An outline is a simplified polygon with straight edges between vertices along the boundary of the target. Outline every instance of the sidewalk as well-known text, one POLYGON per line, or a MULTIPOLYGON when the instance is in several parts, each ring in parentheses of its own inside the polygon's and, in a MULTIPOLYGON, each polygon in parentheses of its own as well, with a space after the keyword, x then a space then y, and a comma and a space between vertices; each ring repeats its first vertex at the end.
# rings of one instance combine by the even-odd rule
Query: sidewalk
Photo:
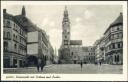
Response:
MULTIPOLYGON (((21 72, 33 71, 37 69, 36 65, 35 67, 26 67, 22 68, 24 67, 20 68, 3 68, 3 72, 6 73, 14 73, 18 72, 16 73, 21 72)), ((43 68, 48 68, 52 66, 54 66, 54 64, 49 64, 51 65, 47 65, 43 68)))

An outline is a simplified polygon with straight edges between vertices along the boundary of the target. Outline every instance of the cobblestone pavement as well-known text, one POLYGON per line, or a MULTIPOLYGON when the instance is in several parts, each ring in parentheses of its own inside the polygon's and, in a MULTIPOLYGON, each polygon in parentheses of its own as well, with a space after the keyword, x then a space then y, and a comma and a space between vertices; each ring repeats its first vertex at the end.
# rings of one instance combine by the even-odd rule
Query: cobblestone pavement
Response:
POLYGON ((63 74, 61 73, 68 74, 121 74, 123 70, 122 69, 122 65, 111 65, 103 64, 100 66, 101 65, 88 64, 84 64, 82 69, 81 70, 80 64, 51 64, 53 65, 45 66, 43 72, 40 71, 40 72, 37 71, 36 67, 22 68, 16 68, 12 69, 14 68, 8 69, 4 69, 4 73, 13 74, 26 74, 24 73, 29 74, 41 74, 39 73, 45 74, 52 74, 50 73, 55 74, 63 74))

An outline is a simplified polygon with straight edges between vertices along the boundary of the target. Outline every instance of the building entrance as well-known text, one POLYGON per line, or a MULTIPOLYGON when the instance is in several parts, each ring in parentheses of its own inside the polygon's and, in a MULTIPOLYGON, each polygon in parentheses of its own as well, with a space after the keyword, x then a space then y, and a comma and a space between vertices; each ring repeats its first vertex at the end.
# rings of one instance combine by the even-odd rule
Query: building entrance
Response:
POLYGON ((27 65, 31 67, 32 65, 32 67, 37 65, 37 57, 35 56, 29 56, 27 59, 27 65))

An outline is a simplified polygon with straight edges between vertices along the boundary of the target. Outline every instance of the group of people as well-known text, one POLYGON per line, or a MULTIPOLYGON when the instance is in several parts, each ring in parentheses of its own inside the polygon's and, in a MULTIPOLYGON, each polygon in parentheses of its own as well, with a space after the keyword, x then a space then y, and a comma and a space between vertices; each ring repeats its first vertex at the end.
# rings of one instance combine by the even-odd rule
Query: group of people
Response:
POLYGON ((39 73, 40 67, 42 72, 45 65, 46 64, 44 59, 38 58, 37 61, 37 69, 39 73))

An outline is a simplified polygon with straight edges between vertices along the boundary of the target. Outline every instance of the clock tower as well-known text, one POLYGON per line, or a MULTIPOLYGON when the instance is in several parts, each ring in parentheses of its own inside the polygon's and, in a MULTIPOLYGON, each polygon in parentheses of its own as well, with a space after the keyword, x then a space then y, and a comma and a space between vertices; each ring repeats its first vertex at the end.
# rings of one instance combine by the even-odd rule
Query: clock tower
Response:
POLYGON ((62 48, 69 48, 70 44, 70 20, 69 20, 67 7, 65 6, 64 14, 62 15, 64 15, 62 23, 62 48))

